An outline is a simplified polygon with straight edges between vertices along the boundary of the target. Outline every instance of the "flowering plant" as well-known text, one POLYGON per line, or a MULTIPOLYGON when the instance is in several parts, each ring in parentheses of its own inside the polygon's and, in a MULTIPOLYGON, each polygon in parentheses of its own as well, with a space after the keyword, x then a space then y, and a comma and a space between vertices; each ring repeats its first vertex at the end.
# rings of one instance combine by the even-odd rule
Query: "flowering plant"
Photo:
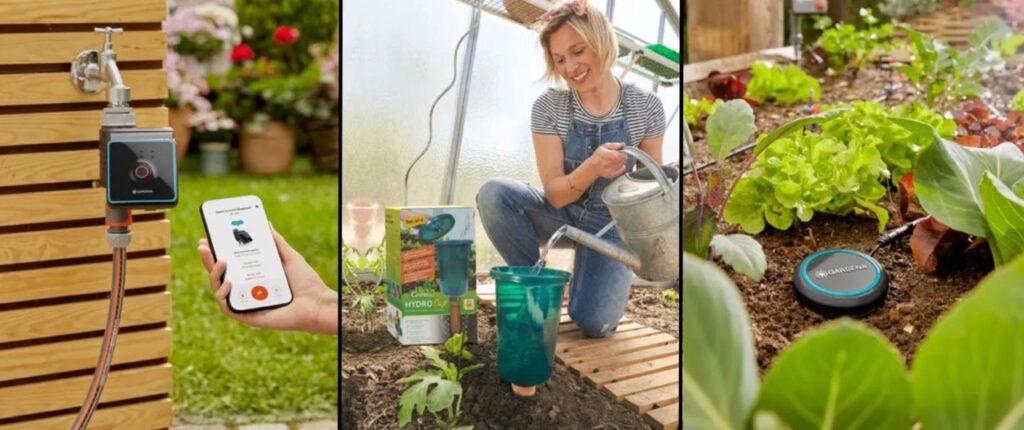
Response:
POLYGON ((230 7, 219 3, 205 3, 197 5, 188 5, 175 8, 163 25, 168 37, 168 47, 186 58, 190 65, 201 70, 204 75, 207 64, 211 66, 214 72, 221 73, 230 65, 227 61, 227 57, 233 46, 240 42, 241 38, 238 29, 238 17, 230 7))
POLYGON ((1005 15, 1007 20, 1012 27, 1019 29, 1024 25, 1024 3, 1020 0, 997 0, 997 6, 1002 10, 1005 15))
POLYGON ((164 67, 167 71, 167 82, 169 94, 164 104, 171 108, 189 108, 196 111, 209 110, 210 102, 203 95, 208 92, 208 86, 206 80, 195 71, 179 54, 172 50, 168 50, 164 63, 164 67))
POLYGON ((190 117, 189 124, 196 132, 196 138, 201 141, 212 142, 230 142, 233 136, 233 132, 236 128, 236 124, 234 120, 227 116, 223 110, 209 110, 197 112, 190 117))
POLYGON ((169 94, 165 104, 171 108, 184 107, 200 112, 210 110, 210 102, 203 96, 207 94, 208 87, 204 77, 210 73, 223 73, 230 65, 228 58, 231 53, 232 46, 240 41, 237 15, 229 6, 218 3, 204 3, 197 5, 186 5, 175 8, 163 24, 163 28, 167 35, 168 52, 164 64, 168 74, 168 86, 169 94))
POLYGON ((319 76, 306 74, 298 75, 286 75, 283 63, 265 58, 260 58, 232 67, 224 76, 208 76, 208 83, 216 95, 216 107, 225 111, 228 116, 244 124, 249 131, 259 131, 268 121, 294 122, 299 104, 307 93, 316 85, 319 76))
POLYGON ((338 48, 336 43, 325 50, 323 45, 310 45, 310 52, 315 60, 306 70, 303 74, 305 82, 316 82, 304 98, 297 103, 296 107, 299 114, 305 117, 321 120, 326 120, 337 116, 339 101, 338 48))

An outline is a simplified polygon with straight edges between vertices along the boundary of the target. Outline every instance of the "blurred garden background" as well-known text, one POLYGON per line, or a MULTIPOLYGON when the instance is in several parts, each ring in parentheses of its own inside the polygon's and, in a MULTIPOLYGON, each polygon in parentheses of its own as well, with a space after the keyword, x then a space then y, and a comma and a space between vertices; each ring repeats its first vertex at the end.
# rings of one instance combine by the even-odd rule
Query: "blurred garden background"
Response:
POLYGON ((166 22, 168 89, 166 104, 179 149, 180 205, 168 214, 172 222, 173 304, 173 335, 174 397, 176 422, 234 424, 253 422, 285 423, 337 418, 338 337, 253 329, 221 314, 212 297, 207 276, 196 251, 198 239, 205 236, 198 207, 205 200, 253 194, 260 197, 275 228, 304 256, 331 287, 337 290, 338 222, 338 0, 223 0, 215 1, 170 1, 166 22))

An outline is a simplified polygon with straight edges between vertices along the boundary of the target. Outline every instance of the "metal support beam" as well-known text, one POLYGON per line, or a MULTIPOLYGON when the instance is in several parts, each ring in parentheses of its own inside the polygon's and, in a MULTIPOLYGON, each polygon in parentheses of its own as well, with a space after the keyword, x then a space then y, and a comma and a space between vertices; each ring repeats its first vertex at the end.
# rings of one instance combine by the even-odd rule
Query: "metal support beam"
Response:
POLYGON ((615 7, 615 0, 608 0, 606 4, 606 17, 610 23, 613 22, 613 15, 615 7))
POLYGON ((467 39, 467 44, 461 67, 461 75, 458 87, 456 114, 452 132, 452 142, 446 167, 446 173, 444 177, 442 201, 445 205, 453 205, 455 183, 457 178, 458 163, 463 135, 470 83, 479 31, 480 17, 481 13, 479 8, 473 8, 470 24, 471 32, 467 39))
POLYGON ((666 15, 669 23, 676 34, 678 38, 680 35, 680 11, 676 11, 674 6, 671 0, 655 0, 666 15))

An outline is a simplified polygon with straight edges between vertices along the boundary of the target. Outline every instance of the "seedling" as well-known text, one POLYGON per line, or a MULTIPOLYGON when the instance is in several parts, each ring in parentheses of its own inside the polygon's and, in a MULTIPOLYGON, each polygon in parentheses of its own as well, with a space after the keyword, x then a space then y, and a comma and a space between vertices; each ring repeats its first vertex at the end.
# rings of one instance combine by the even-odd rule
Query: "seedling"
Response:
POLYGON ((367 251, 366 255, 362 255, 355 249, 343 244, 342 248, 343 260, 342 266, 343 272, 343 282, 342 293, 353 296, 351 307, 358 310, 365 320, 365 328, 372 326, 374 312, 376 308, 375 300, 378 295, 384 295, 385 287, 383 283, 384 269, 384 247, 382 243, 367 251))
POLYGON ((462 333, 456 333, 444 343, 444 351, 428 346, 420 347, 422 354, 433 368, 419 371, 408 377, 398 380, 399 384, 414 383, 403 391, 399 399, 398 426, 403 427, 411 421, 413 413, 421 415, 427 410, 432 414, 437 425, 445 429, 472 430, 473 426, 459 426, 458 422, 462 412, 461 405, 463 390, 461 383, 463 376, 470 372, 484 367, 483 362, 462 367, 462 360, 472 360, 474 356, 463 348, 467 337, 462 333), (448 356, 456 361, 451 361, 443 356, 448 356))
POLYGON ((828 55, 829 66, 834 70, 841 73, 852 68, 852 76, 855 80, 858 73, 876 51, 887 52, 893 48, 892 38, 893 32, 892 25, 888 23, 877 25, 879 21, 873 14, 870 9, 862 8, 859 12, 863 20, 867 24, 867 28, 860 30, 851 23, 833 24, 830 18, 826 16, 818 18, 814 27, 823 31, 817 42, 828 55))

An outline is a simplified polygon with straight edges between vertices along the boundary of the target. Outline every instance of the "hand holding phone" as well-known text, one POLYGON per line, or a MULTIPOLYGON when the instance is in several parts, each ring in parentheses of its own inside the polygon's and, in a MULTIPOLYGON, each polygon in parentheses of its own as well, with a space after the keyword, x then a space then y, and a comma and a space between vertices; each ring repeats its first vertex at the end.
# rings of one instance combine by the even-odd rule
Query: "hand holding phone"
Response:
POLYGON ((292 300, 292 293, 261 200, 255 196, 244 196, 203 202, 200 209, 209 244, 215 261, 224 260, 228 265, 220 281, 230 281, 232 286, 226 298, 229 309, 238 313, 269 309, 288 305, 292 300))
MULTIPOLYGON (((338 334, 338 294, 328 287, 314 270, 297 251, 292 248, 282 236, 268 224, 268 228, 279 258, 280 264, 293 296, 292 303, 286 306, 266 309, 260 312, 235 312, 228 306, 228 298, 234 287, 230 278, 224 279, 229 263, 222 259, 216 261, 208 239, 200 239, 198 249, 202 262, 209 273, 210 285, 221 311, 232 318, 254 327, 281 330, 298 330, 319 333, 338 334)), ((231 241, 236 243, 245 242, 245 237, 235 240, 233 230, 229 229, 227 233, 231 241)))

